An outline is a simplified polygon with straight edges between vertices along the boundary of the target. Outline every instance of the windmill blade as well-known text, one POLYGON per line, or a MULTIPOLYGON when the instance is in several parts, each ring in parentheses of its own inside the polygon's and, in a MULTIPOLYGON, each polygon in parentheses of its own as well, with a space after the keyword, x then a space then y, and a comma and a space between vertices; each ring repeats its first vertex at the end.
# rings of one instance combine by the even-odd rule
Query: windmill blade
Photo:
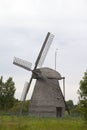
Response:
POLYGON ((46 56, 51 44, 54 37, 54 35, 49 32, 48 33, 43 44, 40 52, 37 59, 35 64, 35 68, 34 69, 38 68, 37 67, 37 66, 40 67, 41 67, 46 57, 46 56))
POLYGON ((24 103, 28 92, 33 78, 33 76, 31 76, 29 83, 27 85, 26 93, 25 93, 23 98, 22 99, 22 103, 21 103, 19 115, 21 115, 23 110, 24 103))
POLYGON ((14 57, 13 64, 14 64, 25 69, 29 71, 33 71, 31 69, 32 63, 29 62, 16 57, 14 57))
POLYGON ((21 99, 19 100, 23 101, 24 100, 26 95, 28 91, 28 82, 25 82, 25 84, 22 92, 21 99))

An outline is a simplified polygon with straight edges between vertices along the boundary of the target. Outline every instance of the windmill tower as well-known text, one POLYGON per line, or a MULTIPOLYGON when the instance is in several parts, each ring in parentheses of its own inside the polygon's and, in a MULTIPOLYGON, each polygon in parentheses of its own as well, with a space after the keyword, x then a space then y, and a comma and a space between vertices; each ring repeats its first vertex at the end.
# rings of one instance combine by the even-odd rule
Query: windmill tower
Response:
POLYGON ((20 115, 22 112, 23 106, 29 89, 31 85, 33 79, 36 79, 36 83, 34 89, 30 102, 29 107, 29 115, 35 116, 48 117, 62 117, 64 114, 65 109, 66 105, 62 92, 59 85, 59 81, 57 81, 62 79, 61 74, 56 71, 52 69, 45 67, 41 67, 44 61, 50 46, 54 37, 55 36, 50 33, 48 31, 48 33, 43 44, 39 54, 35 63, 35 66, 33 70, 31 68, 31 63, 15 57, 13 63, 14 64, 28 70, 28 71, 32 71, 32 74, 29 82, 23 90, 22 99, 22 103, 20 109, 20 115))

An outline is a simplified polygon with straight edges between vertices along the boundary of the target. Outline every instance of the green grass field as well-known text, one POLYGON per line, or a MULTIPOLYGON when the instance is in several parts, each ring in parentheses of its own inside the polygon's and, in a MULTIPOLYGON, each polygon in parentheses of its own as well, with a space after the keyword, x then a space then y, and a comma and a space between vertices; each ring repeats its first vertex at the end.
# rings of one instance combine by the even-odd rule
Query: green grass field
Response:
POLYGON ((84 122, 82 119, 78 118, 69 118, 71 117, 59 119, 55 118, 43 118, 25 117, 9 116, 0 116, 0 130, 87 130, 87 124, 85 123, 84 122))

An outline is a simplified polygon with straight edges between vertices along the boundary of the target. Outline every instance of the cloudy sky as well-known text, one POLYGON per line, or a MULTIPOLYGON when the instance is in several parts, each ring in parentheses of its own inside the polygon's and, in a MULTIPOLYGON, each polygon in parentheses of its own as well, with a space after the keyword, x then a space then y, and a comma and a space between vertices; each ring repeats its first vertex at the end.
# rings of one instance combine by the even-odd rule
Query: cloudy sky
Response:
MULTIPOLYGON (((86 71, 87 67, 87 1, 85 0, 30 0, 0 0, 0 76, 3 75, 5 81, 9 76, 13 77, 14 83, 15 81, 16 91, 15 97, 20 98, 22 90, 24 86, 25 81, 29 81, 30 75, 31 73, 27 71, 17 67, 13 65, 13 57, 15 56, 26 60, 32 62, 33 66, 40 50, 47 32, 50 32, 55 35, 55 37, 53 41, 50 49, 43 65, 44 66, 49 67, 54 69, 55 67, 55 52, 57 48, 57 71, 61 73, 62 76, 65 76, 66 80, 66 100, 72 99, 76 104, 78 101, 78 96, 77 91, 79 88, 79 82, 83 76, 83 73, 86 71)), ((61 84, 61 90, 62 88, 62 82, 61 84)))

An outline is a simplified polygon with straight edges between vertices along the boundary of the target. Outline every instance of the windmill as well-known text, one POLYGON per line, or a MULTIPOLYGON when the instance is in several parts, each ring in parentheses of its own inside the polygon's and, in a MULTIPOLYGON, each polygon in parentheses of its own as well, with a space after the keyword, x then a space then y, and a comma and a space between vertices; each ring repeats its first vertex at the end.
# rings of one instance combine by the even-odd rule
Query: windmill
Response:
POLYGON ((33 93, 31 99, 29 107, 29 113, 30 115, 43 116, 51 116, 53 117, 58 116, 62 116, 65 110, 65 106, 66 106, 64 98, 61 90, 59 84, 58 80, 62 79, 61 74, 56 71, 52 69, 46 67, 42 68, 41 67, 46 57, 48 51, 53 40, 54 36, 54 35, 49 32, 48 32, 46 37, 39 54, 35 63, 34 69, 31 69, 32 64, 31 63, 16 57, 14 57, 14 59, 13 64, 14 64, 23 68, 27 70, 32 72, 32 74, 29 83, 24 87, 22 95, 22 103, 20 109, 20 115, 22 112, 23 106, 29 89, 31 85, 33 79, 37 79, 36 82, 33 93))

